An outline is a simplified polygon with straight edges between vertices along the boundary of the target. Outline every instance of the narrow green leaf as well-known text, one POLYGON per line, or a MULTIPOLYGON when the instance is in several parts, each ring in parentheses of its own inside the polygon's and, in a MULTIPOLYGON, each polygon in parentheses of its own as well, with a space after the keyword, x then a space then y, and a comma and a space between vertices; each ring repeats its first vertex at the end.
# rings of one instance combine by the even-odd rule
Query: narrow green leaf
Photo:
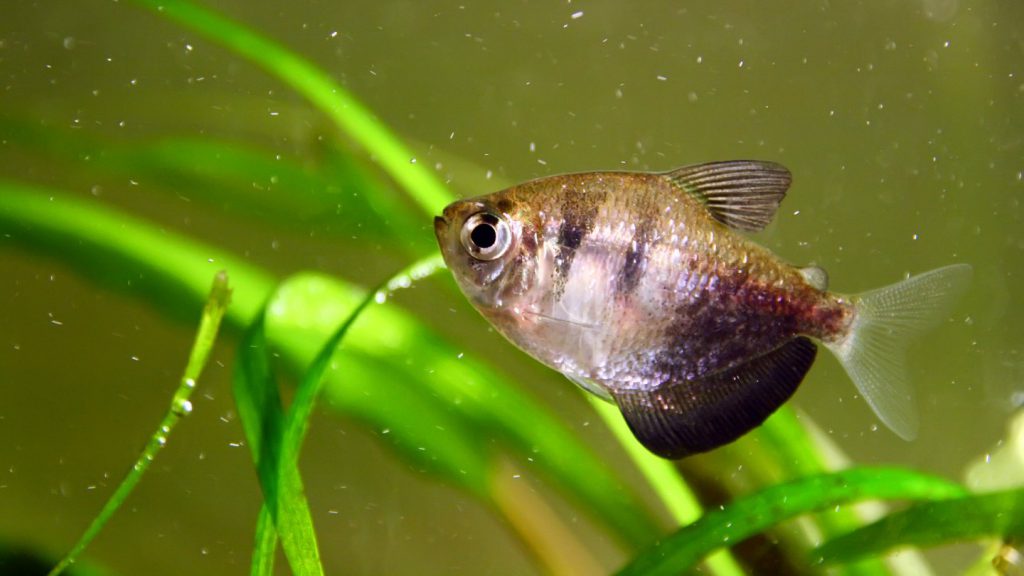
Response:
POLYGON ((309 226, 314 223, 322 230, 349 238, 356 229, 361 237, 386 238, 393 244, 416 246, 415 255, 433 247, 433 238, 418 223, 419 215, 397 190, 381 181, 369 167, 330 143, 322 144, 312 158, 292 158, 247 144, 214 139, 164 137, 154 140, 130 140, 103 138, 82 129, 62 129, 0 115, 0 129, 10 146, 42 156, 47 160, 94 173, 126 175, 150 185, 152 189, 205 202, 216 210, 229 206, 233 216, 254 216, 278 226, 309 226))
POLYGON ((272 576, 274 572, 274 563, 276 556, 276 547, 278 539, 274 523, 268 508, 264 505, 260 507, 257 523, 250 575, 255 576, 272 576))
POLYGON ((97 535, 129 496, 161 449, 165 446, 171 433, 181 419, 191 413, 192 407, 190 397, 212 349, 223 317, 227 308, 230 297, 226 273, 220 272, 216 276, 201 317, 200 322, 187 364, 178 387, 173 395, 170 407, 135 463, 77 542, 63 559, 49 572, 50 576, 58 575, 71 565, 97 535))
POLYGON ((264 497, 264 504, 274 522, 272 527, 264 521, 258 523, 254 556, 253 571, 272 564, 274 538, 265 532, 271 529, 276 530, 292 571, 298 576, 319 576, 323 574, 312 518, 297 466, 282 466, 287 423, 278 392, 277 383, 269 364, 269 352, 264 333, 263 318, 261 314, 247 331, 240 345, 233 387, 240 418, 253 456, 264 497))
POLYGON ((934 499, 960 496, 965 492, 959 485, 934 477, 899 469, 857 468, 831 474, 818 475, 770 487, 740 499, 718 510, 710 512, 694 523, 680 530, 634 558, 632 562, 619 572, 620 576, 678 574, 688 571, 708 553, 723 546, 731 546, 774 525, 802 514, 865 499, 934 499))
POLYGON ((416 162, 413 154, 367 108, 322 70, 289 50, 252 30, 209 9, 184 0, 135 0, 138 2, 223 45, 260 66, 289 85, 319 108, 343 130, 361 144, 391 177, 395 179, 428 214, 438 213, 449 200, 450 194, 429 169, 416 162))
MULTIPOLYGON (((646 450, 633 436, 617 407, 592 395, 587 396, 595 410, 619 440, 633 461, 679 525, 684 526, 698 520, 703 510, 697 497, 683 479, 673 462, 661 458, 646 450)), ((712 572, 720 576, 737 575, 744 573, 728 550, 719 550, 711 554, 707 559, 707 563, 712 572)))
POLYGON ((816 549, 813 555, 815 560, 826 564, 848 562, 868 556, 881 554, 896 547, 909 546, 926 547, 949 543, 992 537, 1004 538, 1024 537, 1024 489, 1013 490, 917 504, 905 510, 891 514, 869 525, 833 539, 816 549))

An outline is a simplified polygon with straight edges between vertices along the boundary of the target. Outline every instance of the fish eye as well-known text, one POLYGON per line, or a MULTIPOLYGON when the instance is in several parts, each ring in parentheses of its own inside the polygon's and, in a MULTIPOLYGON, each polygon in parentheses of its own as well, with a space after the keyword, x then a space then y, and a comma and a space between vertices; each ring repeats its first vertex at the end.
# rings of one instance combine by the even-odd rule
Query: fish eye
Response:
POLYGON ((470 216, 463 226, 461 233, 461 240, 464 247, 474 258, 484 261, 490 261, 501 257, 509 248, 512 238, 510 229, 506 221, 493 213, 487 212, 480 212, 470 216))

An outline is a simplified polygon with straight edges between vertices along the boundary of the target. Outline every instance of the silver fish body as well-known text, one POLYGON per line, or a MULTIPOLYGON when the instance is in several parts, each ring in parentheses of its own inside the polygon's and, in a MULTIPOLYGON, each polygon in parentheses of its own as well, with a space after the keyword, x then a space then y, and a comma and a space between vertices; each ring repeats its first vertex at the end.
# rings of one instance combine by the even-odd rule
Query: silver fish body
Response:
MULTIPOLYGON (((493 194, 453 203, 435 221, 435 230, 446 261, 464 294, 493 326, 524 351, 594 393, 617 403, 638 439, 657 454, 674 458, 710 449, 733 440, 759 424, 790 397, 810 367, 819 341, 870 372, 878 362, 863 363, 864 347, 852 335, 865 335, 861 299, 828 293, 822 270, 794 268, 737 232, 758 230, 769 222, 791 181, 787 169, 769 162, 737 161, 690 166, 666 173, 597 172, 557 176, 528 182, 493 194)), ((886 386, 869 398, 886 422, 907 435, 912 434, 913 414, 886 386)), ((931 311, 941 311, 965 280, 969 267, 950 267, 926 285, 931 311)), ((868 373, 868 387, 878 388, 878 376, 868 373)), ((894 394, 906 394, 898 380, 894 394)), ((874 310, 865 313, 873 328, 874 310)))

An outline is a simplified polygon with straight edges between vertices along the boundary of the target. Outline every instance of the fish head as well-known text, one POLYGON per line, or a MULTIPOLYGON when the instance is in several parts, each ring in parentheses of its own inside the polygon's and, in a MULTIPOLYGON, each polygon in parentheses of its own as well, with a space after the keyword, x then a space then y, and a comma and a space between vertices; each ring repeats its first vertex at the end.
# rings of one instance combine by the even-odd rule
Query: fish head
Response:
POLYGON ((535 271, 536 232, 529 222, 528 215, 504 194, 500 193, 455 202, 444 208, 443 215, 434 218, 435 233, 445 262, 463 292, 476 307, 486 315, 490 312, 516 306, 531 289, 535 271))

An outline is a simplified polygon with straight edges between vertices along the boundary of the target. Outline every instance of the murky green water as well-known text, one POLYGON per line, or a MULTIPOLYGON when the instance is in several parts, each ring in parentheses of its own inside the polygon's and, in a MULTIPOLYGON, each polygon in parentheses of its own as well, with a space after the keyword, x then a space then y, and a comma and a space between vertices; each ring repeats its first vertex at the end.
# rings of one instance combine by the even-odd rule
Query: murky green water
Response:
MULTIPOLYGON (((880 427, 836 362, 823 353, 793 402, 858 463, 893 463, 960 479, 966 466, 1001 439, 1008 417, 1024 403, 1024 209, 1024 6, 1016 1, 687 3, 323 2, 219 2, 215 7, 267 33, 330 72, 409 142, 417 156, 463 196, 544 174, 595 169, 663 169, 704 160, 754 158, 781 161, 794 173, 794 184, 775 223, 758 239, 791 261, 825 266, 837 291, 857 292, 955 261, 975 266, 974 286, 950 320, 913 348, 910 357, 922 420, 920 439, 905 443, 880 427)), ((400 247, 318 211, 299 224, 277 222, 273 209, 244 213, 241 201, 196 199, 189 188, 104 163, 108 151, 165 137, 228 138, 315 162, 334 129, 314 108, 253 65, 131 3, 89 2, 8 3, 0 28, 0 178, 45 185, 116 207, 167 229, 230 249, 282 276, 312 268, 371 285, 410 261, 400 247), (59 136, 34 141, 12 121, 59 136)), ((191 319, 151 308, 121 281, 99 285, 75 266, 0 237, 0 539, 60 552, 79 534, 133 458, 165 408, 192 337, 191 319)), ((315 421, 302 464, 327 564, 344 573, 519 574, 535 570, 522 548, 484 506, 397 461, 366 429, 326 416, 315 421)), ((131 500, 90 550, 90 556, 121 573, 247 573, 259 492, 229 392, 235 334, 222 343, 195 402, 195 410, 131 500)), ((625 461, 570 383, 527 360, 496 335, 443 282, 432 282, 398 300, 470 353, 502 365, 615 462, 625 461)), ((610 568, 623 560, 614 545, 582 520, 585 539, 610 568)), ((952 551, 936 571, 955 574, 972 555, 952 551)), ((425 219, 410 235, 432 235, 425 219)), ((255 190, 273 189, 273 182, 252 182, 255 190)))

